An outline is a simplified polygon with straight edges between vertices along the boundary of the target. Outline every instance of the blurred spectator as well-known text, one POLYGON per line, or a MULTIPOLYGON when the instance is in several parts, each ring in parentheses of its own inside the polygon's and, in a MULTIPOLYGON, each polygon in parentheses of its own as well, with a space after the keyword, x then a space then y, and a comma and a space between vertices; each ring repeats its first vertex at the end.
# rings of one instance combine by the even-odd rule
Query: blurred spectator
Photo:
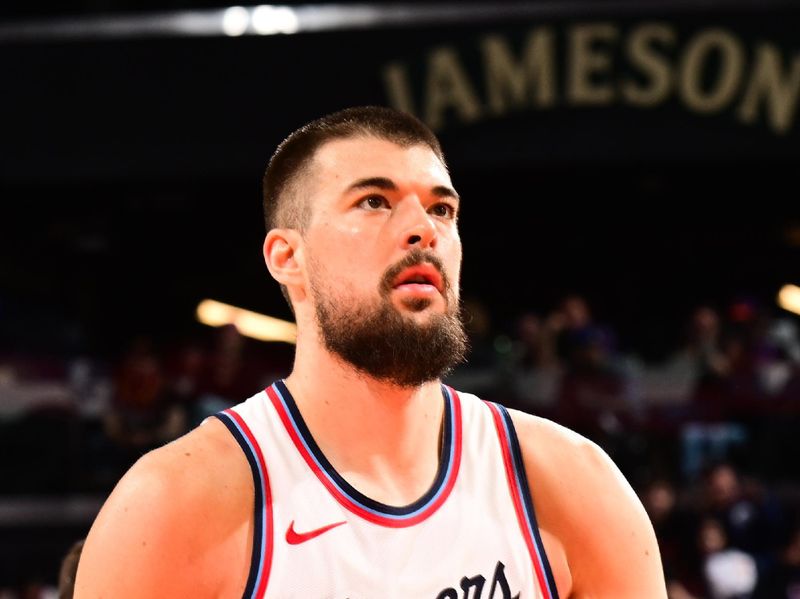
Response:
POLYGON ((227 325, 216 328, 214 345, 209 359, 208 370, 209 377, 206 382, 204 392, 217 397, 227 404, 235 403, 252 394, 254 389, 242 383, 245 373, 246 362, 245 357, 245 350, 246 340, 234 325, 227 325))
POLYGON ((714 386, 719 381, 725 379, 730 372, 731 366, 722 348, 722 328, 720 316, 717 311, 707 305, 696 308, 692 316, 687 341, 685 348, 686 353, 693 357, 697 371, 698 386, 714 386))
POLYGON ((106 373, 105 364, 85 356, 80 356, 68 361, 68 381, 70 390, 74 397, 81 415, 88 418, 100 417, 108 411, 112 393, 112 382, 106 373))
MULTIPOLYGON (((718 312, 709 306, 697 306, 691 313, 680 348, 671 354, 663 364, 646 364, 639 371, 641 391, 645 403, 651 408, 656 408, 655 415, 667 423, 705 418, 710 411, 708 398, 721 398, 721 389, 730 372, 730 366, 722 346, 722 324, 718 312)), ((711 414, 713 420, 719 414, 711 414)), ((710 405, 717 405, 712 400, 710 405)))
POLYGON ((583 350, 587 336, 593 327, 591 311, 584 297, 577 295, 569 295, 562 300, 558 308, 548 319, 553 330, 557 335, 557 347, 559 355, 565 362, 572 363, 578 359, 577 354, 583 350))
POLYGON ((179 407, 167 403, 165 393, 166 382, 159 360, 152 347, 152 342, 144 337, 135 341, 117 369, 115 380, 115 390, 113 410, 107 414, 105 421, 105 430, 109 438, 121 447, 130 449, 135 452, 142 452, 175 438, 186 430, 186 416, 179 407))
POLYGON ((796 329, 790 321, 775 318, 754 300, 747 298, 739 298, 731 303, 727 311, 728 319, 723 327, 718 315, 709 308, 698 308, 695 319, 697 338, 702 340, 699 353, 700 357, 696 397, 704 409, 704 416, 713 419, 754 409, 772 409, 764 400, 779 395, 795 375, 800 353, 796 329))
POLYGON ((550 415, 554 410, 560 390, 564 369, 556 350, 558 326, 553 317, 542 322, 538 316, 532 313, 526 313, 517 321, 517 342, 513 352, 512 363, 513 393, 521 409, 543 415, 550 415))
POLYGON ((694 388, 692 393, 693 409, 693 418, 708 421, 717 421, 726 414, 726 401, 728 397, 728 383, 733 367, 731 359, 736 357, 737 345, 732 341, 726 346, 723 337, 723 324, 719 312, 710 306, 702 305, 695 308, 690 319, 685 344, 680 352, 685 358, 684 362, 690 370, 694 388))
POLYGON ((788 542, 782 548, 778 562, 761 578, 754 594, 754 599, 800 599, 800 526, 795 526, 789 536, 788 542))
MULTIPOLYGON (((742 425, 730 419, 735 418, 738 404, 742 397, 748 397, 752 394, 754 379, 751 345, 742 325, 735 329, 724 330, 722 319, 718 311, 708 306, 698 306, 693 312, 690 320, 686 343, 680 353, 685 357, 684 364, 692 371, 691 377, 694 381, 691 410, 684 414, 684 421, 680 431, 682 450, 682 471, 687 480, 692 481, 712 462, 729 459, 734 450, 745 445, 748 440, 748 432, 742 425)), ((747 316, 751 312, 741 312, 747 316)))
POLYGON ((750 599, 757 583, 758 575, 755 560, 748 553, 729 546, 725 530, 719 521, 712 518, 707 518, 701 523, 698 535, 698 542, 704 557, 703 568, 709 595, 713 599, 750 599))
POLYGON ((186 405, 192 405, 198 398, 202 390, 203 382, 206 375, 207 362, 208 358, 205 351, 199 343, 185 343, 180 346, 174 354, 169 357, 165 368, 168 376, 167 391, 175 403, 186 405))
POLYGON ((199 386, 197 394, 197 402, 192 414, 191 425, 198 425, 204 418, 229 407, 251 396, 262 389, 273 380, 272 364, 231 324, 219 327, 213 331, 213 343, 210 351, 203 359, 194 349, 185 356, 183 375, 185 388, 188 389, 197 382, 197 367, 203 363, 203 376, 199 376, 199 386))
POLYGON ((778 545, 781 530, 785 519, 780 504, 753 479, 744 484, 738 471, 730 463, 720 463, 709 468, 705 478, 705 504, 708 514, 721 524, 727 540, 734 547, 744 550, 757 559, 759 567, 762 571, 768 569, 772 559, 772 548, 778 545))
POLYGON ((667 593, 668 599, 699 599, 698 595, 691 593, 680 581, 670 580, 667 583, 667 593))
POLYGON ((769 398, 778 396, 788 389, 795 389, 800 391, 800 340, 797 327, 794 322, 784 318, 774 318, 765 323, 758 347, 758 354, 757 373, 760 391, 769 398))
POLYGON ((24 585, 16 591, 6 591, 0 590, 0 599, 59 599, 58 592, 55 588, 49 585, 37 582, 32 582, 24 585))
POLYGON ((187 422, 187 427, 191 428, 197 425, 207 414, 203 413, 200 403, 203 396, 207 389, 207 382, 210 375, 209 370, 209 355, 201 343, 193 342, 184 342, 168 355, 164 367, 167 377, 165 393, 167 403, 179 407, 186 414, 187 422))
POLYGON ((691 594, 690 590, 698 591, 703 589, 692 578, 693 573, 689 570, 687 556, 694 552, 692 544, 693 530, 692 519, 686 511, 678 505, 677 489, 669 480, 661 478, 653 481, 644 489, 642 498, 643 504, 653 524, 658 541, 667 584, 675 586, 677 594, 680 594, 679 586, 688 598, 691 594))
POLYGON ((593 322, 589 306, 584 298, 575 295, 564 298, 558 312, 550 317, 558 334, 558 346, 559 354, 565 362, 566 370, 561 387, 557 416, 559 421, 591 436, 593 429, 612 434, 620 433, 622 426, 620 419, 632 408, 628 377, 616 352, 616 336, 610 328, 593 322))
POLYGON ((497 394, 498 390, 503 384, 500 376, 498 359, 489 311, 481 301, 471 298, 463 299, 462 308, 465 328, 469 341, 468 367, 458 364, 446 378, 447 384, 464 391, 484 397, 490 397, 497 394))

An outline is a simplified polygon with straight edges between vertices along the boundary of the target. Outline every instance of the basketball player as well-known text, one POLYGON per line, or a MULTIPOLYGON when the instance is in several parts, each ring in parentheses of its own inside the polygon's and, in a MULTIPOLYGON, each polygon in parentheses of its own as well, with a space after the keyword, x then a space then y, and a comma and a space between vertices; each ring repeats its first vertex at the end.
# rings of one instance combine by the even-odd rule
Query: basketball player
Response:
MULTIPOLYGON (((528 599, 579 598, 654 599, 666 596, 656 536, 641 504, 614 464, 595 444, 551 422, 507 409, 443 386, 439 378, 465 355, 465 339, 458 313, 461 248, 457 225, 460 198, 453 188, 438 141, 424 125, 411 116, 382 108, 354 108, 330 115, 301 128, 279 146, 265 174, 264 199, 268 230, 264 244, 265 263, 293 307, 299 331, 292 375, 143 458, 120 481, 89 532, 75 589, 79 598, 222 597, 319 598, 528 599)), ((470 211, 503 210, 514 219, 513 201, 471 199, 470 211)), ((495 260, 518 260, 494 246, 495 260)))

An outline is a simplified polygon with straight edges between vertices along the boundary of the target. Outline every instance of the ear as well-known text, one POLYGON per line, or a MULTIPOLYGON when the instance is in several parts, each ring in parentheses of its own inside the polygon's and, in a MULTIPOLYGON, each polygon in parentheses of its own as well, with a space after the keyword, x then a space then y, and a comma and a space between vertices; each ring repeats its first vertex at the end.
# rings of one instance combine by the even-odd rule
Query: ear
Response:
POLYGON ((279 283, 287 287, 302 285, 304 280, 303 273, 302 248, 302 238, 297 230, 291 229, 272 229, 267 233, 263 246, 263 252, 265 263, 273 278, 279 283))

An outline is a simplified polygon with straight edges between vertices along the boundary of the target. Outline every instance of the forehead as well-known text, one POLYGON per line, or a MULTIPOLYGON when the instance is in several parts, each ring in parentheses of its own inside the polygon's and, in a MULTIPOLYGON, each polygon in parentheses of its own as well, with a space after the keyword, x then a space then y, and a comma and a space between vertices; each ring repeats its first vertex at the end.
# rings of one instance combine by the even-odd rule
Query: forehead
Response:
POLYGON ((431 148, 423 144, 403 146, 388 140, 365 136, 360 136, 329 141, 318 149, 309 165, 309 178, 317 189, 329 193, 342 192, 355 181, 370 177, 385 177, 391 179, 400 186, 411 185, 429 187, 444 185, 451 186, 450 178, 445 166, 431 148))

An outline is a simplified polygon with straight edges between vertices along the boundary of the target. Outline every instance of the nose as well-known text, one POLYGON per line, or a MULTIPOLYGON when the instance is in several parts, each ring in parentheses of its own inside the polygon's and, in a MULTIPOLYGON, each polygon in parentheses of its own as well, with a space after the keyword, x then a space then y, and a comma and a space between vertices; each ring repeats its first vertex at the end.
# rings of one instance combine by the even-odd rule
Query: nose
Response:
POLYGON ((435 247, 437 238, 437 232, 435 224, 430 216, 417 198, 408 198, 403 202, 404 206, 401 233, 401 243, 405 249, 411 249, 415 247, 424 248, 431 248, 435 247))

